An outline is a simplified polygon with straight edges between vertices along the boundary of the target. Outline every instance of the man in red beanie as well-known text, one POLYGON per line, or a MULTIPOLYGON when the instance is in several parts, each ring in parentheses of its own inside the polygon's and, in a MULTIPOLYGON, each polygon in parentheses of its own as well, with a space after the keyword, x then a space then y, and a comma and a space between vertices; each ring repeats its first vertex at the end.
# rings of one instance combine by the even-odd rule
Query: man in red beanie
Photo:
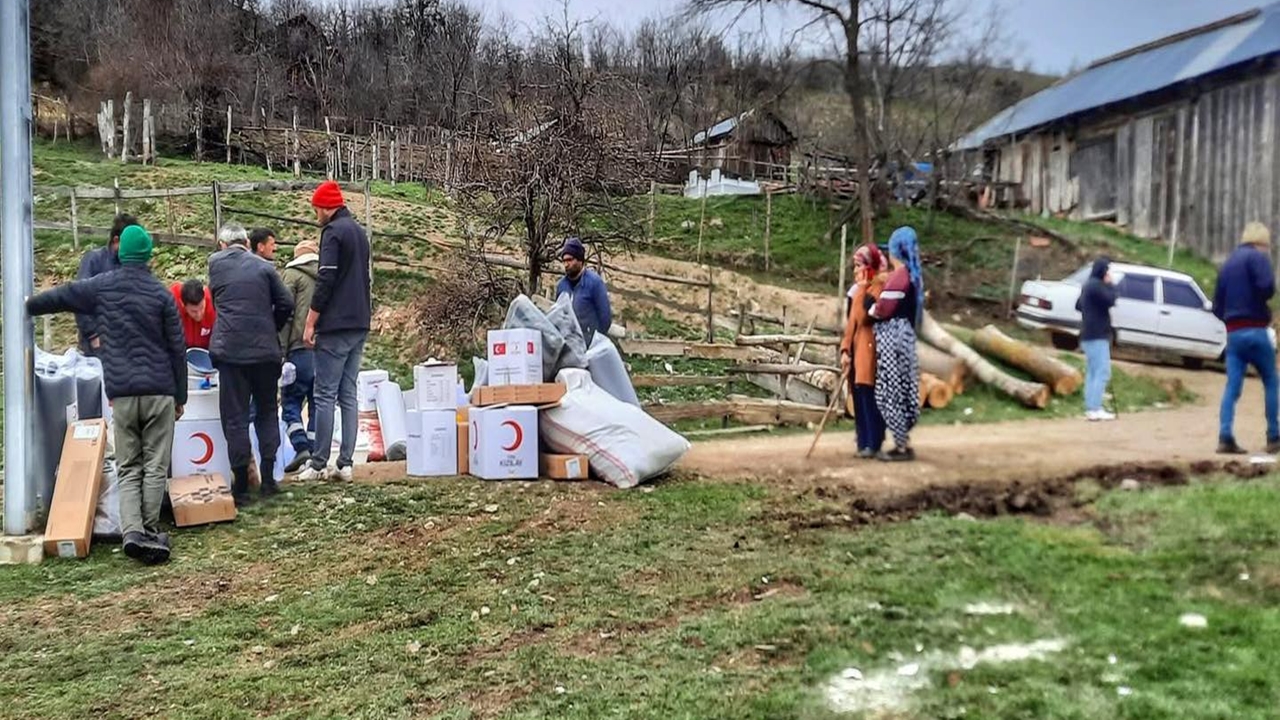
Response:
POLYGON ((367 234, 345 206, 341 190, 335 181, 326 181, 317 188, 311 200, 322 228, 318 276, 303 334, 304 343, 315 348, 314 410, 316 414, 316 435, 311 460, 297 477, 304 481, 334 478, 350 481, 358 426, 357 379, 371 318, 371 253, 367 234), (335 472, 328 468, 334 428, 334 404, 342 408, 341 444, 335 472))

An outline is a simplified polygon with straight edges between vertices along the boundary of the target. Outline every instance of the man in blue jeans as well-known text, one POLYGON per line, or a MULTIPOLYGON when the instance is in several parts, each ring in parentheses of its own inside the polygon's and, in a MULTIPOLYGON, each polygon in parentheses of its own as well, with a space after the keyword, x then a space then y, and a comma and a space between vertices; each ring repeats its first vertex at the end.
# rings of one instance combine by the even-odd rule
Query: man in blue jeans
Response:
POLYGON ((1082 323, 1080 337, 1081 347, 1086 356, 1085 403, 1085 418, 1090 421, 1115 421, 1115 415, 1103 409, 1103 398, 1111 376, 1110 348, 1112 340, 1111 310, 1116 303, 1117 295, 1109 272, 1110 258, 1100 257, 1094 262, 1090 278, 1084 286, 1075 308, 1082 313, 1082 323))
MULTIPOLYGON (((311 459, 316 417, 314 394, 315 367, 314 352, 304 341, 307 311, 299 310, 292 321, 280 333, 281 348, 286 354, 286 360, 295 367, 294 381, 284 385, 281 390, 282 419, 286 425, 286 432, 296 456, 284 470, 288 473, 297 472, 311 459), (304 404, 308 418, 303 422, 304 404)), ((310 308, 313 300, 318 276, 319 256, 318 244, 313 240, 303 240, 296 245, 293 258, 280 273, 281 277, 297 308, 310 308)))
POLYGON ((1264 384, 1267 430, 1267 454, 1280 453, 1280 424, 1277 420, 1278 413, 1276 351, 1269 331, 1272 317, 1268 302, 1275 294, 1275 279, 1270 259, 1271 238, 1269 229, 1261 223, 1248 223, 1244 230, 1241 243, 1222 267, 1217 282, 1214 304, 1214 314, 1225 323, 1228 333, 1226 353, 1227 382, 1221 406, 1218 454, 1247 454, 1236 442, 1233 429, 1236 404, 1240 397, 1248 367, 1253 366, 1258 372, 1264 384))
POLYGON ((313 193, 312 204, 322 228, 316 286, 304 327, 303 342, 315 350, 315 383, 314 390, 316 433, 311 459, 298 476, 299 480, 339 479, 350 482, 358 427, 357 380, 371 318, 371 256, 367 234, 345 206, 341 190, 336 182, 326 181, 313 193), (333 435, 335 403, 342 409, 341 445, 335 471, 328 468, 333 435))

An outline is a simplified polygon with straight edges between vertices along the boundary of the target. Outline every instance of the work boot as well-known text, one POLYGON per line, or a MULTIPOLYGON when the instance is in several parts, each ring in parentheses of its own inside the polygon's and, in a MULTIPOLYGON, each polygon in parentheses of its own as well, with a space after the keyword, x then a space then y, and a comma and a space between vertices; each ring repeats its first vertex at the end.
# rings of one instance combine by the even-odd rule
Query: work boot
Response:
POLYGON ((311 455, 310 451, 304 449, 298 453, 295 457, 285 468, 285 474, 293 474, 299 471, 311 459, 311 455))
POLYGON ((261 498, 267 499, 276 495, 280 492, 277 482, 274 477, 274 459, 270 460, 264 459, 261 464, 260 469, 260 475, 262 479, 259 492, 261 498))
POLYGON ((168 561, 171 555, 170 539, 168 533, 158 532, 156 534, 148 533, 146 539, 146 548, 143 554, 142 561, 148 565, 154 565, 161 564, 168 561))
POLYGON ((238 508, 242 508, 250 504, 252 500, 249 491, 249 466, 241 466, 243 467, 233 468, 233 481, 232 492, 234 504, 238 508))
POLYGON ((141 532, 132 532, 124 534, 123 543, 123 549, 127 556, 148 565, 155 565, 168 560, 170 553, 167 543, 162 543, 156 536, 141 532))
POLYGON ((1221 440, 1217 449, 1217 454, 1226 455, 1245 455, 1249 452, 1239 446, 1234 439, 1221 440))

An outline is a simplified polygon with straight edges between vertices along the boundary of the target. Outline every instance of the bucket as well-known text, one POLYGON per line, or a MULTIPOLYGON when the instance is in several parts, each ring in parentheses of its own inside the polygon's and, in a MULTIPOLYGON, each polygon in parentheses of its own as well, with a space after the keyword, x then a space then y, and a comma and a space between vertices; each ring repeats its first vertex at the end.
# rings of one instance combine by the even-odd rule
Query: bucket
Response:
POLYGON ((188 393, 188 399, 183 418, 189 420, 220 420, 219 397, 219 392, 216 387, 209 389, 191 389, 188 393))

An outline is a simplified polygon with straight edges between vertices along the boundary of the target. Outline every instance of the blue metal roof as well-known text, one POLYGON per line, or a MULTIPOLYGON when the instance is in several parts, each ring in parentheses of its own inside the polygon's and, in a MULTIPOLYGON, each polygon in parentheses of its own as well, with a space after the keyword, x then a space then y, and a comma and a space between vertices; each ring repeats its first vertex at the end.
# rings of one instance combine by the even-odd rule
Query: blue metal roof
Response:
POLYGON ((1218 27, 1091 67, 1025 99, 1000 113, 957 142, 954 147, 959 150, 975 149, 992 139, 1029 130, 1056 120, 1155 91, 1245 62, 1280 52, 1280 1, 1265 7, 1235 23, 1218 27))

